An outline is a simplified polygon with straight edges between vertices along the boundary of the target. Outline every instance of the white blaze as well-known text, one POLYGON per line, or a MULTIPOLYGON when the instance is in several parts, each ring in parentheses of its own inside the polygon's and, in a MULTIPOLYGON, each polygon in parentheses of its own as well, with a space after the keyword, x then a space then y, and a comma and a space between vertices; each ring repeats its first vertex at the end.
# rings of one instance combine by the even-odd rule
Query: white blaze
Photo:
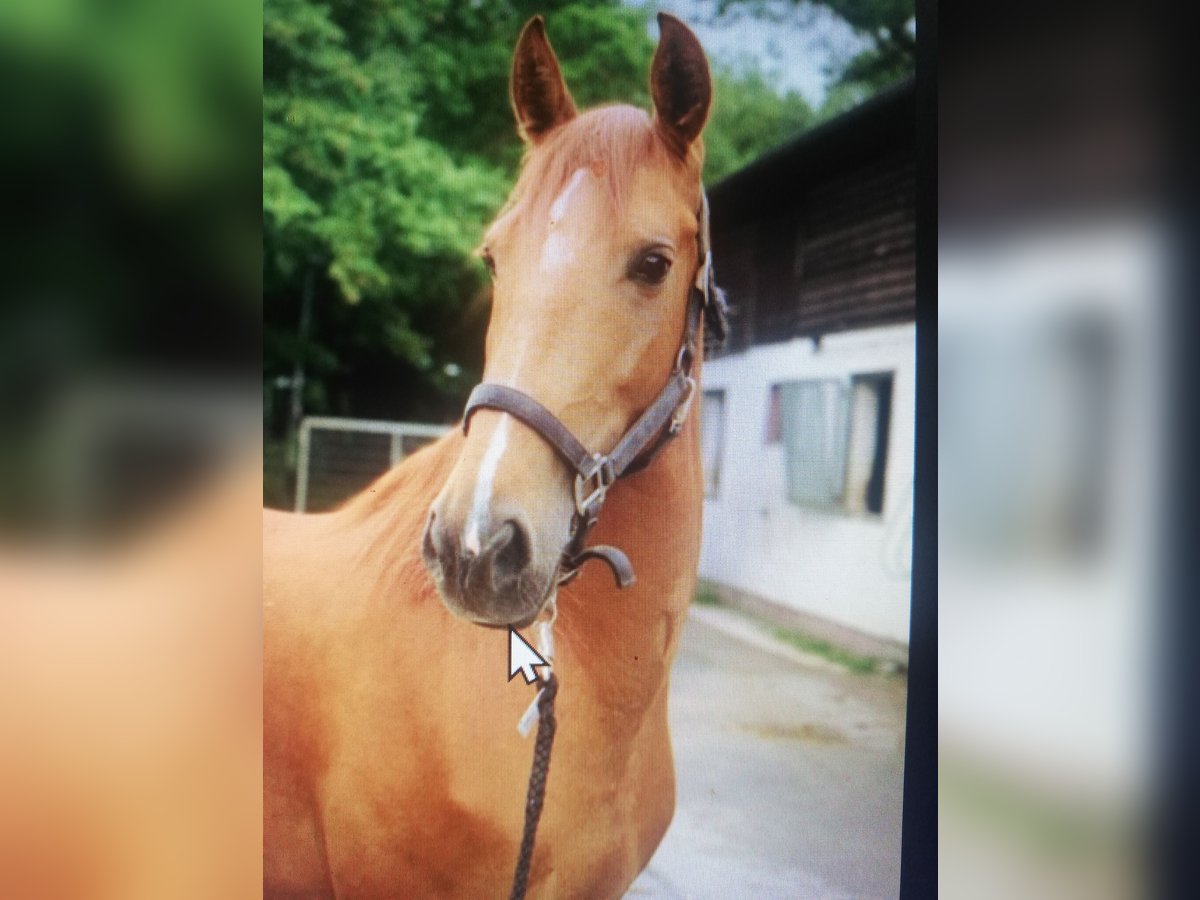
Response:
MULTIPOLYGON (((481 529, 486 519, 491 499, 496 471, 507 446, 509 414, 502 413, 500 421, 492 435, 480 466, 474 492, 472 506, 465 529, 463 544, 467 551, 478 554, 481 550, 481 529)), ((542 249, 541 262, 542 269, 549 269, 566 264, 574 258, 574 249, 563 235, 551 231, 542 249)), ((581 167, 574 172, 567 184, 551 205, 549 223, 552 229, 562 220, 566 213, 573 194, 588 174, 587 167, 581 167)), ((524 357, 523 348, 517 355, 517 368, 519 369, 524 357)))
POLYGON ((486 517, 490 503, 495 475, 501 458, 506 450, 508 425, 510 418, 509 414, 502 412, 500 421, 491 437, 489 445, 482 460, 475 487, 472 506, 465 530, 464 541, 464 548, 477 555, 481 550, 480 529, 486 517))
POLYGON ((564 217, 572 194, 577 188, 589 171, 583 166, 575 171, 564 189, 553 202, 550 209, 550 226, 557 225, 564 217))
POLYGON ((579 168, 573 174, 564 188, 551 205, 549 223, 551 230, 543 246, 540 261, 542 271, 549 271, 567 264, 574 258, 573 248, 565 237, 553 230, 565 217, 573 195, 588 173, 587 168, 579 168))
POLYGON ((572 246, 563 235, 552 232, 548 237, 542 249, 540 264, 542 271, 549 271, 567 264, 574 258, 574 252, 572 246))

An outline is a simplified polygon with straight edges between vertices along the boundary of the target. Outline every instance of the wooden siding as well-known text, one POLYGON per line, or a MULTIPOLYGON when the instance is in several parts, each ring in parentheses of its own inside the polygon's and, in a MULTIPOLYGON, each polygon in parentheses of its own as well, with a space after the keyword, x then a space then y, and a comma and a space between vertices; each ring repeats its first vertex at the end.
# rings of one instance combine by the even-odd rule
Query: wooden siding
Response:
POLYGON ((718 283, 727 291, 731 305, 731 338, 724 352, 737 352, 753 345, 910 320, 915 317, 915 173, 911 85, 815 130, 730 177, 712 189, 714 266, 718 283))
POLYGON ((714 262, 719 283, 727 290, 734 312, 730 351, 751 345, 912 319, 915 313, 915 205, 914 163, 910 155, 894 155, 824 181, 805 192, 797 207, 781 216, 747 222, 731 230, 714 232, 714 262))

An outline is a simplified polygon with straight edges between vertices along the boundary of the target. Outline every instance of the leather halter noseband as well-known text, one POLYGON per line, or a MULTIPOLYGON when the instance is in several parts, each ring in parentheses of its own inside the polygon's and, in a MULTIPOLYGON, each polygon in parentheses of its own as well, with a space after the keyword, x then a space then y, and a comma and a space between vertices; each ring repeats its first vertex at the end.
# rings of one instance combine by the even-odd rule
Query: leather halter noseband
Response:
POLYGON ((592 559, 602 560, 611 567, 618 587, 626 588, 636 581, 631 562, 622 550, 608 545, 583 546, 588 534, 596 524, 608 490, 617 479, 644 469, 670 439, 680 433, 695 397, 696 381, 691 372, 700 351, 697 340, 705 313, 717 338, 724 338, 724 301, 713 284, 707 197, 702 194, 697 240, 699 263, 695 280, 689 294, 683 339, 671 374, 660 393, 607 455, 587 449, 554 414, 527 393, 505 385, 487 382, 475 386, 464 409, 463 430, 466 435, 472 414, 482 407, 509 413, 541 436, 574 471, 575 512, 572 518, 571 533, 560 563, 558 582, 561 586, 576 577, 582 565, 592 559))

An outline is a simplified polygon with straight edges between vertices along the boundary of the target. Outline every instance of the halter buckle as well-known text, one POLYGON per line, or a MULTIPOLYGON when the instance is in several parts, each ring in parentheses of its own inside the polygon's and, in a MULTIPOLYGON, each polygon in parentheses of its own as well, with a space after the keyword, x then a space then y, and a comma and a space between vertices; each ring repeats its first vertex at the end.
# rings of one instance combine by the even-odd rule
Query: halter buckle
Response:
POLYGON ((574 485, 574 496, 577 514, 585 519, 591 517, 603 502, 608 489, 615 480, 615 474, 610 460, 597 452, 592 459, 593 465, 588 472, 576 474, 574 485))
POLYGON ((677 407, 670 420, 668 428, 670 435, 676 435, 681 430, 690 412, 696 392, 696 380, 688 375, 686 379, 687 391, 677 407))

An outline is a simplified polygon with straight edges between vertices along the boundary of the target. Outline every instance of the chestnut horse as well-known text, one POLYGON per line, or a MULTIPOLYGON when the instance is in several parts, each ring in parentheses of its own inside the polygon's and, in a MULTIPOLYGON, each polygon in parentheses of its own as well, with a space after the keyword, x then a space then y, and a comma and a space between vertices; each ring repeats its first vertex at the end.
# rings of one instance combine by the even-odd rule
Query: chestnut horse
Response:
MULTIPOLYGON (((619 591, 605 567, 592 565, 560 588, 560 563, 576 514, 571 471, 537 431, 502 409, 479 408, 466 435, 455 433, 413 456, 335 513, 301 516, 267 512, 265 523, 264 892, 275 897, 507 897, 521 834, 532 745, 514 727, 534 692, 506 678, 507 624, 526 625, 557 600, 558 733, 530 877, 530 897, 619 897, 645 867, 673 817, 674 774, 667 718, 668 675, 696 579, 703 493, 697 416, 691 415, 646 469, 614 484, 593 537, 625 548, 639 576, 634 587, 619 591)), ((588 448, 611 448, 664 389, 691 329, 686 325, 705 234, 701 134, 711 103, 711 82, 702 47, 683 23, 664 14, 651 74, 654 115, 620 104, 577 113, 539 16, 525 26, 515 51, 510 97, 528 153, 511 199, 486 234, 481 252, 493 275, 493 311, 486 339, 485 382, 519 390, 539 402, 588 448)))

